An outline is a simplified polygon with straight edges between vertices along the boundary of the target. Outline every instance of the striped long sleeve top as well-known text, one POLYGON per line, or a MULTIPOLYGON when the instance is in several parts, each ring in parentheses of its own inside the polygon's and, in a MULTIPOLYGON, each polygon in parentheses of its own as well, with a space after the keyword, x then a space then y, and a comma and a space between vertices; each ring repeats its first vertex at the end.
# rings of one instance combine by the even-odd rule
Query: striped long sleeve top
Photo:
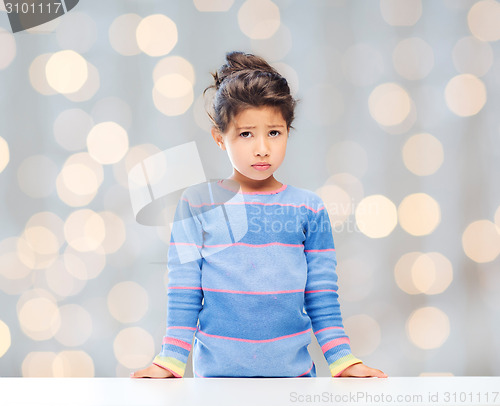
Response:
POLYGON ((313 192, 287 185, 270 192, 234 193, 220 181, 193 186, 184 192, 178 204, 171 230, 171 240, 168 255, 168 289, 167 326, 160 353, 154 358, 153 363, 172 372, 175 377, 183 377, 188 356, 192 348, 194 377, 316 377, 315 366, 306 347, 311 343, 311 328, 314 333, 327 361, 332 376, 339 376, 344 369, 361 361, 352 355, 348 336, 344 331, 337 291, 336 256, 331 226, 326 208, 320 197, 313 192))

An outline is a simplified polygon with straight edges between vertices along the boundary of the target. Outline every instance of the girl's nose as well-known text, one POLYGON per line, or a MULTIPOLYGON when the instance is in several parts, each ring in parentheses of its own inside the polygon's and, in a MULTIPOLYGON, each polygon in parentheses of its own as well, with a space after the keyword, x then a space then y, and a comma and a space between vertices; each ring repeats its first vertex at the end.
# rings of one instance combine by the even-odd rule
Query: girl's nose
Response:
POLYGON ((257 155, 268 155, 269 153, 269 149, 268 140, 264 137, 255 137, 257 138, 256 140, 255 151, 257 155))

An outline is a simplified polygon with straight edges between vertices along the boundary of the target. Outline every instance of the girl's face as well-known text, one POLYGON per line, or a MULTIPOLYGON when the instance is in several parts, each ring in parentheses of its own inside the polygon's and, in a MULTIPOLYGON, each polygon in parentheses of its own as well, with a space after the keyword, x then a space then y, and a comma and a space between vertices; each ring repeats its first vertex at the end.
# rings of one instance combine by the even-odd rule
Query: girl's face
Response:
POLYGON ((232 178, 242 185, 258 188, 260 186, 270 186, 279 182, 274 179, 273 174, 283 162, 285 155, 288 136, 288 128, 280 110, 274 107, 264 106, 256 108, 248 108, 239 113, 229 125, 225 133, 221 133, 213 127, 212 134, 214 139, 222 149, 227 151, 230 160, 234 169, 232 178))

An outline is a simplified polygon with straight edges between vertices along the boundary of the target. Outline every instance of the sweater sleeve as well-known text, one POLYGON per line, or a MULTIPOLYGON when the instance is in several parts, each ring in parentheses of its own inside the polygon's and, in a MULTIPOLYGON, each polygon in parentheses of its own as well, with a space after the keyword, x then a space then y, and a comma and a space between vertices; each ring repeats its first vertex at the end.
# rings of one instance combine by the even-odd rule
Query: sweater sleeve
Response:
POLYGON ((153 364, 168 370, 173 373, 175 377, 183 377, 185 372, 186 364, 191 348, 193 336, 196 329, 199 313, 202 307, 201 270, 202 263, 201 252, 203 241, 203 232, 200 220, 195 214, 184 192, 178 204, 171 230, 171 239, 168 254, 167 264, 168 268, 168 286, 167 323, 166 334, 163 339, 161 351, 153 360, 153 364))
POLYGON ((327 211, 321 199, 317 211, 310 214, 307 226, 304 248, 308 267, 305 294, 305 309, 311 320, 313 330, 329 366, 332 377, 339 376, 345 369, 354 364, 362 362, 354 356, 351 352, 349 339, 344 330, 337 290, 338 290, 336 269, 337 261, 331 226, 327 211))

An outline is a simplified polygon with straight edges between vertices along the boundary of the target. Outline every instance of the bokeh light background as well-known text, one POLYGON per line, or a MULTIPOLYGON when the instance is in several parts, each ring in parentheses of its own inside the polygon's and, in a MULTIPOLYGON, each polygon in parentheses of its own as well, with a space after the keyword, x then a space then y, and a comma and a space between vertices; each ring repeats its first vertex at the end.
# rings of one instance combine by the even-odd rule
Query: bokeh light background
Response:
MULTIPOLYGON (((289 80, 294 94, 300 100, 285 162, 276 175, 282 182, 316 191, 324 200, 335 228, 341 305, 354 353, 367 363, 394 376, 415 376, 423 374, 500 375, 500 107, 500 2, 492 0, 278 0, 82 1, 73 11, 45 25, 12 35, 2 1, 0 7, 0 376, 128 376, 130 371, 147 366, 160 348, 166 320, 166 263, 170 227, 146 227, 135 221, 130 202, 127 174, 131 168, 153 154, 195 140, 208 179, 228 177, 232 170, 228 159, 212 140, 201 94, 229 50, 241 50, 263 55, 289 80)), ((311 346, 320 375, 328 376, 327 366, 316 343, 311 346)), ((164 212, 171 220, 175 205, 164 212)))

